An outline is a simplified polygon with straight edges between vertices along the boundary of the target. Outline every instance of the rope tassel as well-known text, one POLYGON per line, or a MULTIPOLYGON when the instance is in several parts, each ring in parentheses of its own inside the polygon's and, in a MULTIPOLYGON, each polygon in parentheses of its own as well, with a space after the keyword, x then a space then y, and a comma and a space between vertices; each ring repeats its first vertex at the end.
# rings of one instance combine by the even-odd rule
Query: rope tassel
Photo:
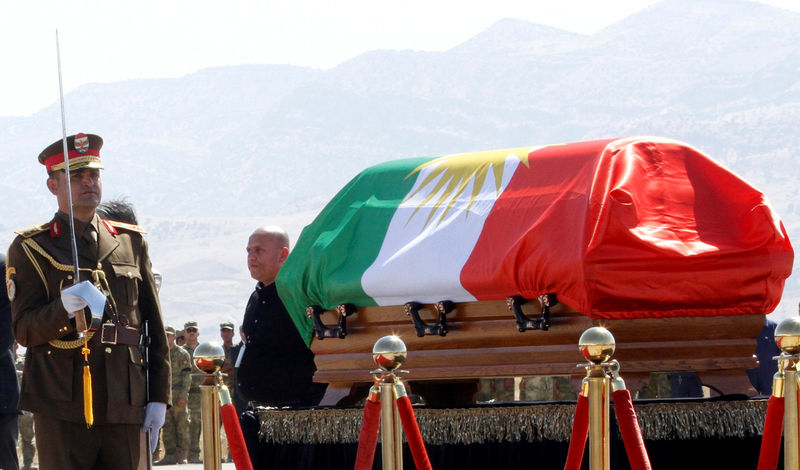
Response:
POLYGON ((88 339, 84 344, 81 350, 83 357, 83 385, 84 407, 84 416, 87 427, 92 427, 94 419, 93 415, 92 392, 92 384, 91 375, 88 357, 90 353, 90 350, 87 345, 88 339))

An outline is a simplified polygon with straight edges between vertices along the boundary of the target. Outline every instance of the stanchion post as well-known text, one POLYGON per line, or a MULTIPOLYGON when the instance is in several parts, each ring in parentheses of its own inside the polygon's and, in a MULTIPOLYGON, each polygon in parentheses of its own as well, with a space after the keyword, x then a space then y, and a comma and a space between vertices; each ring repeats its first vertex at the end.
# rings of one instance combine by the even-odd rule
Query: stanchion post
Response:
POLYGON ((785 319, 775 328, 775 339, 777 346, 783 351, 777 359, 782 363, 779 367, 783 368, 784 404, 784 470, 800 470, 800 441, 800 431, 798 427, 798 379, 797 370, 800 351, 800 317, 790 317, 785 319))
POLYGON ((220 371, 225 359, 225 353, 223 348, 215 342, 201 343, 194 351, 193 360, 196 366, 205 373, 204 383, 200 385, 201 395, 201 415, 203 439, 203 470, 221 470, 221 446, 219 430, 220 426, 220 403, 218 394, 220 371))
MULTIPOLYGON (((398 436, 396 429, 396 421, 399 421, 396 416, 396 403, 393 394, 393 382, 382 381, 380 385, 381 413, 381 433, 383 469, 388 470, 402 470, 402 451, 397 456, 397 441, 402 445, 402 435, 398 436)), ((386 379, 389 379, 388 374, 386 379)))
POLYGON ((386 336, 379 339, 373 347, 373 358, 380 369, 370 373, 380 375, 381 427, 382 462, 384 470, 402 470, 403 466, 402 451, 402 427, 394 393, 394 387, 398 380, 396 374, 406 371, 397 370, 406 360, 407 350, 405 344, 396 336, 386 336))
POLYGON ((590 362, 585 366, 587 374, 583 385, 588 388, 589 414, 589 450, 590 470, 610 470, 609 412, 610 380, 604 369, 610 366, 608 362, 614 353, 615 345, 615 340, 609 331, 602 327, 594 327, 586 330, 581 336, 579 342, 579 348, 582 354, 590 362))

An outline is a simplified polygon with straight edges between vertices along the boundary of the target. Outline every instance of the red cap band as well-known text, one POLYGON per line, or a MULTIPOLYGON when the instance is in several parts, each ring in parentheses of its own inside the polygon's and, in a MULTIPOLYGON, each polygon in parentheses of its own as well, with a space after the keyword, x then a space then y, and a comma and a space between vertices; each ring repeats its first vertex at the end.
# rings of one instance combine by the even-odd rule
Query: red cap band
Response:
MULTIPOLYGON (((70 150, 68 153, 70 162, 77 159, 81 157, 97 157, 99 160, 99 150, 95 149, 89 149, 82 153, 77 150, 70 150)), ((48 174, 54 166, 64 163, 63 153, 59 153, 51 156, 44 161, 48 174)), ((60 170, 64 168, 56 168, 60 170)))

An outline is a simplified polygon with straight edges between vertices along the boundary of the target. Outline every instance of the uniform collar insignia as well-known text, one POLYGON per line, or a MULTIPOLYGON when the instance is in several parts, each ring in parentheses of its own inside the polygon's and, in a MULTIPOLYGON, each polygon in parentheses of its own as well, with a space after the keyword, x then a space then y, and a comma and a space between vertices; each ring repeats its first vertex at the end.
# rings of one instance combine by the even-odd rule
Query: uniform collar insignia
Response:
POLYGON ((51 238, 59 238, 62 232, 60 222, 55 220, 51 223, 50 228, 50 232, 51 238))
POLYGON ((118 234, 117 230, 108 220, 104 219, 100 219, 107 230, 112 234, 118 234))

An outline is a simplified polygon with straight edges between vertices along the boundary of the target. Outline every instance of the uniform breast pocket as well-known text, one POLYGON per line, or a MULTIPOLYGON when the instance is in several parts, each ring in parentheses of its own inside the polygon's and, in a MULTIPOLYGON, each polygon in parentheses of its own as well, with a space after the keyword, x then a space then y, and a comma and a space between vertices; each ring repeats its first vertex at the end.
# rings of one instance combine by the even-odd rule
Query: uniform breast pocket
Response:
POLYGON ((114 264, 112 266, 115 274, 114 285, 111 286, 112 291, 116 291, 118 295, 117 301, 131 306, 136 305, 139 293, 138 288, 139 284, 142 280, 141 274, 137 265, 125 264, 114 264))

